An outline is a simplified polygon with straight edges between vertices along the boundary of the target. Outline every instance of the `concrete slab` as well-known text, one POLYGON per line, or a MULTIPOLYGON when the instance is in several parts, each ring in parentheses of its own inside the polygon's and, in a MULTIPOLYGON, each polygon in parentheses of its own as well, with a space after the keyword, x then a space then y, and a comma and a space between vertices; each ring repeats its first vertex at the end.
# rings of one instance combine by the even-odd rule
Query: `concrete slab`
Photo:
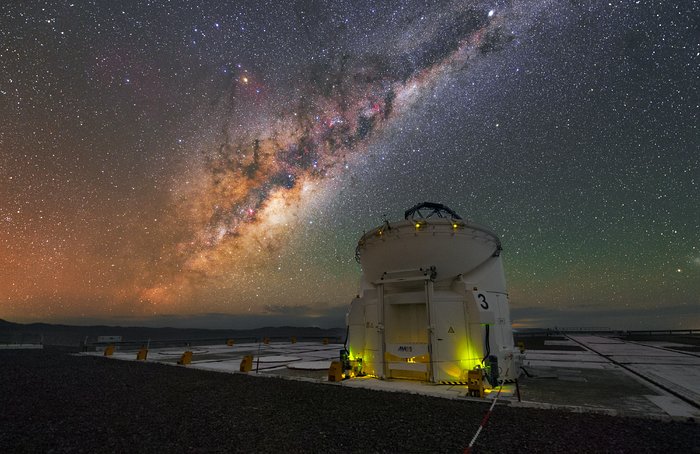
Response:
POLYGON ((684 347, 688 346, 687 344, 659 341, 636 341, 635 343, 641 344, 647 346, 666 348, 684 347))
POLYGON ((665 351, 638 343, 629 343, 619 344, 600 341, 594 336, 571 336, 571 338, 581 343, 585 346, 607 355, 613 360, 623 365, 633 371, 648 378, 663 387, 677 393, 682 396, 700 406, 700 358, 679 352, 665 351))
POLYGON ((291 369, 308 370, 319 370, 328 371, 331 365, 332 361, 330 360, 323 361, 301 361, 289 364, 286 366, 291 369))
POLYGON ((567 340, 545 340, 544 343, 545 346, 572 346, 579 345, 574 342, 570 340, 566 339, 567 340))
POLYGON ((609 355, 610 358, 618 362, 625 364, 643 364, 663 366, 674 365, 691 365, 700 366, 700 358, 687 355, 680 354, 672 356, 667 355, 663 356, 651 355, 645 355, 638 354, 634 355, 609 355))
POLYGON ((615 338, 589 335, 569 335, 570 338, 580 342, 599 345, 603 344, 616 345, 625 345, 625 342, 621 340, 615 338))
POLYGON ((607 362, 607 360, 593 353, 585 352, 566 352, 567 354, 560 354, 563 352, 557 352, 553 354, 546 352, 532 351, 527 353, 526 358, 530 360, 570 361, 591 362, 607 362))
POLYGON ((566 369, 555 367, 533 367, 527 370, 534 377, 521 377, 520 384, 522 400, 564 407, 576 407, 583 410, 602 411, 613 413, 662 417, 667 413, 645 396, 655 393, 644 385, 630 378, 628 374, 619 368, 576 368, 566 369))
POLYGON ((674 391, 691 400, 700 406, 700 368, 681 366, 665 366, 662 368, 651 368, 640 365, 629 365, 630 369, 649 377, 660 384, 674 391))
POLYGON ((0 350, 6 349, 6 350, 29 349, 43 349, 43 345, 41 344, 0 344, 0 350))
POLYGON ((203 363, 199 363, 195 364, 196 368, 206 370, 221 372, 232 373, 238 372, 240 369, 240 360, 230 360, 228 361, 222 361, 203 363))
POLYGON ((616 366, 608 362, 582 362, 573 360, 571 361, 562 360, 558 361, 544 360, 525 360, 525 367, 540 367, 582 369, 597 369, 601 370, 606 369, 616 369, 616 366))
POLYGON ((648 395, 647 398, 660 408, 664 410, 670 416, 678 418, 691 418, 700 419, 700 410, 689 405, 683 401, 673 396, 657 395, 648 395))
MULTIPOLYGON (((533 377, 520 376, 523 405, 563 408, 574 408, 578 411, 591 411, 642 416, 654 416, 693 417, 699 410, 656 387, 646 385, 631 372, 625 370, 592 351, 562 350, 530 350, 526 352, 525 368, 533 377)), ((245 355, 253 354, 254 360, 252 376, 271 376, 322 383, 328 383, 328 368, 332 360, 338 359, 342 344, 288 343, 199 346, 190 350, 194 352, 192 364, 184 367, 228 373, 239 373, 240 363, 245 355)), ((700 358, 638 344, 632 344, 597 336, 578 335, 571 337, 591 349, 608 351, 612 358, 643 374, 650 374, 656 380, 700 402, 700 358)), ((467 387, 463 385, 442 385, 406 380, 388 380, 367 377, 346 380, 332 385, 359 387, 384 391, 413 393, 452 399, 474 399, 467 396, 467 387)), ((187 348, 183 347, 173 348, 151 348, 147 361, 174 365, 187 348)), ((113 359, 136 361, 136 350, 114 352, 113 359)), ((515 403, 515 385, 505 385, 501 399, 515 403)), ((101 351, 86 354, 102 356, 101 351)), ((561 341, 554 341, 553 347, 559 345, 561 341)), ((496 392, 490 392, 490 398, 494 398, 496 392)))

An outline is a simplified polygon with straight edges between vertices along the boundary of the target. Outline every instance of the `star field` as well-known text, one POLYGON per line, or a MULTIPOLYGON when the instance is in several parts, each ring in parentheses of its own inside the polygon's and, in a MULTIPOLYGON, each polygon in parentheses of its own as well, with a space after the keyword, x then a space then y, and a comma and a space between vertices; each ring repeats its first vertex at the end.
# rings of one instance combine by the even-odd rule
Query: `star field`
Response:
POLYGON ((226 323, 343 325, 343 314, 356 291, 361 270, 354 260, 355 244, 363 232, 425 200, 447 204, 464 217, 488 226, 501 236, 514 322, 520 326, 608 326, 616 328, 694 328, 700 321, 700 142, 698 131, 700 41, 694 19, 700 11, 695 2, 493 1, 464 2, 142 2, 135 6, 112 2, 11 2, 0 7, 0 317, 8 320, 171 324, 180 319, 208 326, 225 319, 226 323))

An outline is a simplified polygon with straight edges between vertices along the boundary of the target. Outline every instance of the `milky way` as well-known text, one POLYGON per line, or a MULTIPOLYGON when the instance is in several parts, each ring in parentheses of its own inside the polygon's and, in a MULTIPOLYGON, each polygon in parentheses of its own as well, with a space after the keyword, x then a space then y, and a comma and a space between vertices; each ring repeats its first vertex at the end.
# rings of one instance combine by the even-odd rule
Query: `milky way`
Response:
MULTIPOLYGON (((349 161, 362 156, 374 135, 388 124, 401 118, 431 86, 450 72, 465 70, 471 60, 498 50, 515 38, 503 24, 503 14, 464 7, 454 11, 438 29, 442 34, 433 34, 407 53, 394 56, 377 55, 359 56, 343 54, 306 69, 303 88, 291 112, 277 112, 268 125, 224 125, 225 143, 214 151, 205 150, 191 166, 203 166, 196 189, 180 212, 188 212, 195 231, 195 238, 178 245, 182 269, 195 275, 199 286, 212 284, 199 282, 202 276, 213 277, 223 274, 229 279, 234 279, 227 271, 242 261, 259 267, 267 265, 282 243, 290 238, 288 232, 305 200, 305 192, 346 169, 349 161)), ((275 99, 255 102, 265 87, 248 71, 239 69, 227 98, 230 104, 245 103, 247 117, 266 110, 275 99)), ((161 285, 142 294, 158 302, 165 302, 174 296, 161 285)), ((178 293, 187 292, 193 276, 183 275, 173 288, 178 293)))

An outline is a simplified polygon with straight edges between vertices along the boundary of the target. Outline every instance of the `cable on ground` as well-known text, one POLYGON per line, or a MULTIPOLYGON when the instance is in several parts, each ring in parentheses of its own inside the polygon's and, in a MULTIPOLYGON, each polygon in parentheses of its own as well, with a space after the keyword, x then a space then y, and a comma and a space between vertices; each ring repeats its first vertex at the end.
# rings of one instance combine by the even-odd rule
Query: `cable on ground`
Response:
MULTIPOLYGON (((490 407, 484 416, 476 432, 470 442, 468 446, 464 449, 464 454, 470 454, 472 448, 481 432, 486 425, 490 417, 492 411, 501 393, 505 380, 505 378, 502 378, 500 386, 498 392, 492 403, 490 407)), ((506 370, 507 375, 508 370, 506 370)))

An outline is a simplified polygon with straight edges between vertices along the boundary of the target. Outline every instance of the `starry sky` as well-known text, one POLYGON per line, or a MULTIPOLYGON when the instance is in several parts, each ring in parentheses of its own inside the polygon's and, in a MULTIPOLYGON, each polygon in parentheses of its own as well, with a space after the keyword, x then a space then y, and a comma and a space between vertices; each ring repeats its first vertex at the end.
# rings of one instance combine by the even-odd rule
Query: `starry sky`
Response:
POLYGON ((0 317, 10 321, 223 327, 247 327, 282 324, 343 326, 346 307, 357 292, 360 271, 353 254, 360 235, 384 221, 402 219, 404 210, 422 201, 445 203, 465 218, 488 226, 500 235, 515 327, 592 326, 626 329, 700 327, 700 179, 698 3, 690 1, 495 0, 487 1, 143 1, 38 1, 0 4, 0 317))

